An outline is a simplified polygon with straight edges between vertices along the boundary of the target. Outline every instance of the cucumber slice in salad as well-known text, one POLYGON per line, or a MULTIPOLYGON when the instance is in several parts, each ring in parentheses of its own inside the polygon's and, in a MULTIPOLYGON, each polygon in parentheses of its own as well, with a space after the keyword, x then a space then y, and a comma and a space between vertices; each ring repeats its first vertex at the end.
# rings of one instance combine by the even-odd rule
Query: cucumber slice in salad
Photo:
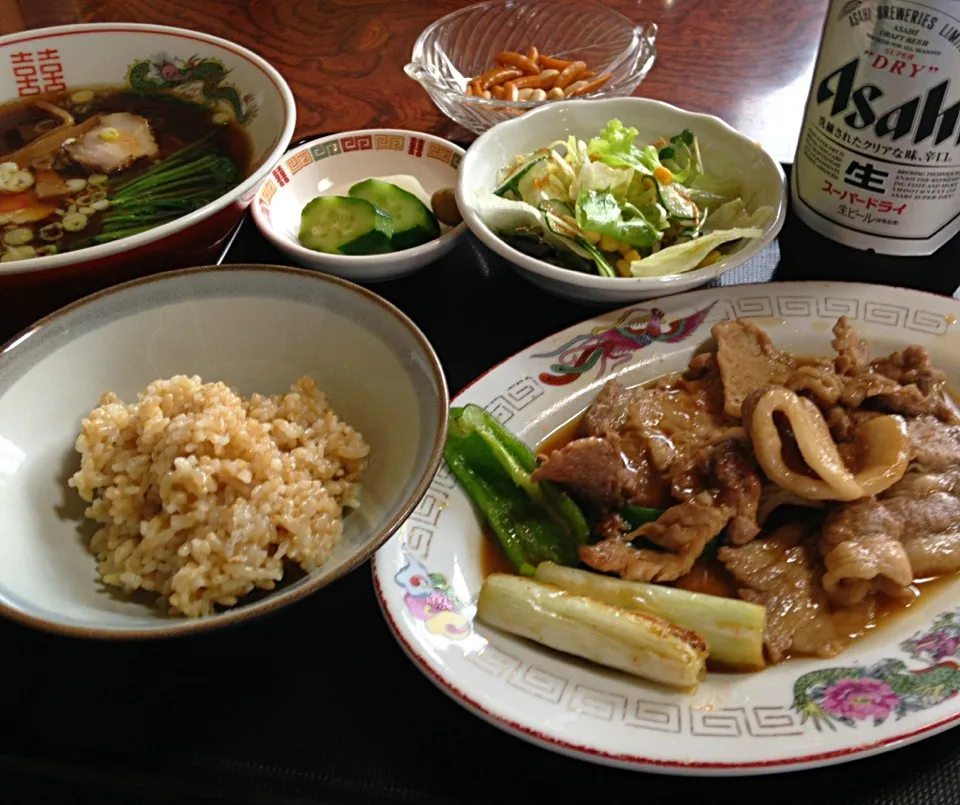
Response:
POLYGON ((699 211, 695 203, 674 184, 664 184, 655 180, 660 203, 666 210, 669 217, 685 221, 696 221, 699 215, 699 211))
POLYGON ((310 201, 302 210, 299 237, 301 244, 314 251, 348 255, 365 255, 383 253, 391 250, 391 240, 394 229, 393 219, 375 205, 364 199, 340 196, 321 196, 310 201))
POLYGON ((369 179, 351 186, 349 193, 351 198, 362 199, 374 205, 393 219, 393 230, 391 238, 392 250, 399 251, 423 244, 440 236, 440 228, 436 218, 420 199, 411 193, 393 184, 376 179, 369 179))
POLYGON ((511 192, 517 193, 520 180, 536 165, 544 161, 548 158, 548 154, 542 154, 525 163, 513 173, 498 187, 494 191, 495 195, 502 197, 511 192))

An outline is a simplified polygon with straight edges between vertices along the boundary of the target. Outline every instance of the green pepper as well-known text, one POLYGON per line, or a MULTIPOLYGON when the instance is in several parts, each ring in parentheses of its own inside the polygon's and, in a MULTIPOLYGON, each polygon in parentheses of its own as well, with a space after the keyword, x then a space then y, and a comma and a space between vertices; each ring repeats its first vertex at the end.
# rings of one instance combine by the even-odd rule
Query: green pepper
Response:
POLYGON ((642 526, 643 524, 656 521, 662 515, 665 510, 627 505, 622 507, 619 511, 620 516, 626 521, 632 531, 642 526))
POLYGON ((529 477, 538 464, 532 450, 483 409, 473 405, 463 408, 452 409, 444 457, 452 472, 488 522, 515 568, 524 575, 532 575, 539 562, 550 561, 565 565, 577 564, 579 545, 586 544, 590 528, 576 503, 557 487, 549 482, 534 483, 529 477))
POLYGON ((581 545, 587 544, 590 536, 590 527, 578 505, 556 485, 549 481, 533 482, 530 477, 539 462, 533 450, 488 412, 479 406, 469 404, 463 408, 453 409, 450 419, 455 419, 462 428, 476 433, 483 439, 494 456, 515 483, 519 487, 567 532, 571 539, 581 545))

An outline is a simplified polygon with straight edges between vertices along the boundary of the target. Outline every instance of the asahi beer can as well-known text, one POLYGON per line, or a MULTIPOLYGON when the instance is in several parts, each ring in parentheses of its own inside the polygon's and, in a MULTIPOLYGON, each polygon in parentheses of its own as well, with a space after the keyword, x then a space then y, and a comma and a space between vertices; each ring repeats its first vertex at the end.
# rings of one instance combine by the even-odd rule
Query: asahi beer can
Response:
POLYGON ((795 212, 807 226, 841 244, 888 255, 917 256, 932 254, 960 232, 960 0, 895 0, 830 0, 791 177, 791 196, 795 212))

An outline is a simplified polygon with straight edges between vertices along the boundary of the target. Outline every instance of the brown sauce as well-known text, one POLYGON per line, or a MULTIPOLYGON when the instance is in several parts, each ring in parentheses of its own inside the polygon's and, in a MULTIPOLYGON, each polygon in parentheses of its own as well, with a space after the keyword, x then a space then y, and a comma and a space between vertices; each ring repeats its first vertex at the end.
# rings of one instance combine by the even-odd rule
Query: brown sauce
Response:
MULTIPOLYGON (((956 578, 956 573, 917 581, 906 590, 907 595, 901 599, 878 594, 876 601, 877 606, 875 618, 863 633, 850 636, 855 638, 891 623, 917 605, 924 599, 936 594, 956 578)), ((686 590, 722 597, 737 598, 735 579, 720 562, 715 560, 699 560, 690 573, 675 582, 671 585, 686 590)), ((484 578, 492 573, 512 573, 516 572, 492 531, 484 523, 480 562, 481 572, 484 578)), ((546 436, 536 447, 536 454, 547 454, 562 447, 576 438, 583 416, 582 412, 546 436)), ((740 669, 724 667, 707 661, 711 671, 740 673, 740 669)), ((951 397, 957 398, 951 389, 951 397)), ((812 359, 808 361, 797 361, 813 363, 812 359)))

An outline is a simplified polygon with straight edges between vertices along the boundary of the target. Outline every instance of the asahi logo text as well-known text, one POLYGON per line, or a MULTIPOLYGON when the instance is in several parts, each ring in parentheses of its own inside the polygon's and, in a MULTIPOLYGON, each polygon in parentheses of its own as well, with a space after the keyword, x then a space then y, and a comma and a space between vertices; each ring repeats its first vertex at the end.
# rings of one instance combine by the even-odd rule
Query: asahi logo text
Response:
MULTIPOLYGON (((950 80, 946 79, 927 90, 891 108, 884 108, 882 99, 886 94, 881 87, 870 83, 856 84, 860 60, 858 56, 825 77, 816 87, 816 101, 819 106, 830 102, 829 117, 842 116, 843 122, 854 130, 871 130, 879 138, 888 138, 895 142, 912 135, 911 144, 918 144, 933 136, 933 145, 937 145, 954 136, 960 116, 960 99, 945 107, 950 80)), ((960 135, 954 141, 960 145, 960 135)))

